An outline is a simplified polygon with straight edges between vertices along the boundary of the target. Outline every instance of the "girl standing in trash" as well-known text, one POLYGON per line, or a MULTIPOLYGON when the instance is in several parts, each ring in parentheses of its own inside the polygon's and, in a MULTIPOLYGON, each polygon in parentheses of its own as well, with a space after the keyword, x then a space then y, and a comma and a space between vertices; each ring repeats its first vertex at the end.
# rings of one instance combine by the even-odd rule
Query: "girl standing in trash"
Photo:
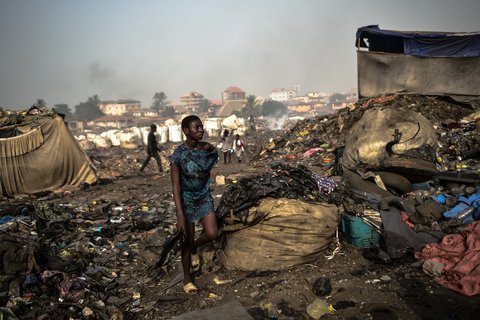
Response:
POLYGON ((204 133, 203 125, 198 116, 190 115, 183 119, 181 126, 183 132, 186 136, 186 142, 175 149, 171 161, 171 175, 177 219, 177 230, 185 236, 181 251, 182 264, 184 273, 183 288, 186 293, 194 293, 199 290, 193 282, 190 268, 198 267, 199 261, 197 253, 197 248, 210 242, 217 238, 217 226, 213 200, 210 191, 210 173, 218 159, 218 154, 215 148, 209 143, 202 140, 204 133), (194 241, 195 231, 195 224, 199 220, 204 228, 198 239, 194 241))
POLYGON ((232 152, 233 152, 231 140, 229 134, 229 130, 225 129, 223 133, 223 135, 221 139, 221 150, 223 154, 224 164, 231 163, 232 152))

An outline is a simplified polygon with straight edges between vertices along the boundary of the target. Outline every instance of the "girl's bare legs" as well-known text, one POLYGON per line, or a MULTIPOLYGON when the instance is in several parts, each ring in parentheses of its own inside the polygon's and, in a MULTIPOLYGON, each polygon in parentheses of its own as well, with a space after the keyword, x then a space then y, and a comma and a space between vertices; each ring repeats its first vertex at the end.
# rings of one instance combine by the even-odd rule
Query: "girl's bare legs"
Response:
POLYGON ((214 212, 211 212, 201 220, 202 226, 203 226, 203 230, 198 239, 193 243, 193 247, 191 253, 197 254, 197 248, 209 243, 217 238, 218 229, 216 221, 216 217, 214 212))
POLYGON ((182 265, 184 274, 183 285, 187 284, 192 281, 190 270, 191 260, 191 256, 194 245, 195 227, 194 223, 190 223, 186 222, 185 229, 184 241, 183 245, 181 249, 181 255, 182 265))
POLYGON ((190 271, 191 261, 191 257, 192 253, 197 254, 197 248, 204 245, 209 243, 217 238, 218 229, 216 221, 216 217, 213 212, 205 216, 201 221, 203 228, 202 232, 198 239, 194 241, 195 232, 195 228, 194 223, 186 223, 186 232, 185 236, 184 243, 181 250, 181 257, 184 276, 183 285, 187 284, 192 281, 192 277, 190 271))

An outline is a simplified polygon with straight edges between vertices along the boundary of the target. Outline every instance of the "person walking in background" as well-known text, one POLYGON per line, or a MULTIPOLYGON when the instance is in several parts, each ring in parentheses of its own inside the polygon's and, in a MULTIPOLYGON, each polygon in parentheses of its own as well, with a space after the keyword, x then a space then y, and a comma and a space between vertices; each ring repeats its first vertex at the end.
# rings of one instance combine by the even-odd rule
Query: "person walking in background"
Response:
POLYGON ((224 164, 231 163, 231 155, 233 151, 232 147, 232 143, 229 134, 229 130, 225 129, 223 133, 223 135, 221 139, 221 150, 223 154, 224 164))
POLYGON ((177 231, 184 235, 184 239, 181 251, 181 257, 184 276, 183 281, 183 290, 188 294, 195 293, 199 290, 193 282, 190 267, 197 268, 200 261, 196 249, 216 239, 218 231, 214 209, 214 204, 210 189, 210 174, 212 169, 218 161, 218 152, 211 144, 202 140, 204 132, 201 120, 197 116, 191 115, 184 118, 181 125, 183 132, 187 138, 184 144, 177 147, 172 155, 171 164, 171 172, 172 186, 177 218, 177 231), (203 231, 195 241, 195 224, 198 220, 203 225, 203 231))
POLYGON ((151 129, 148 135, 147 150, 147 157, 143 163, 140 169, 140 172, 144 172, 143 171, 146 166, 150 161, 152 157, 156 160, 158 167, 159 171, 161 172, 165 171, 163 169, 159 152, 160 150, 158 147, 157 141, 155 133, 157 131, 157 127, 155 124, 151 124, 151 129))
POLYGON ((237 134, 236 133, 234 142, 233 144, 233 148, 236 154, 236 157, 239 163, 243 162, 241 160, 242 153, 245 151, 244 144, 244 143, 242 139, 241 140, 239 134, 237 134))

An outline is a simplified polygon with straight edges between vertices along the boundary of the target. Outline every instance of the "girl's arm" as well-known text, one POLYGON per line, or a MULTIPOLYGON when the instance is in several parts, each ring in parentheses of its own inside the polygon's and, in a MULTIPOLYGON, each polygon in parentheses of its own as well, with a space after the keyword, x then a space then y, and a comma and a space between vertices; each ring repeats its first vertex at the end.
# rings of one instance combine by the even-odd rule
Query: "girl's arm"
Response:
POLYGON ((171 177, 174 200, 176 209, 177 221, 177 231, 181 233, 185 233, 186 229, 185 228, 185 221, 181 197, 180 171, 179 167, 175 164, 171 164, 171 177))

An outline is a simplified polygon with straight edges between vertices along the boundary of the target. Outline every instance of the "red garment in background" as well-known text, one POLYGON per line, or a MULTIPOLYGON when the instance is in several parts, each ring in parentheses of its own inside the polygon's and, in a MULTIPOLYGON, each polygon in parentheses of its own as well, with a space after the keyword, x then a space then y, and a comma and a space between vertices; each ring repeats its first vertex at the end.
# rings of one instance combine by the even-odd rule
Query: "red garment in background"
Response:
POLYGON ((425 260, 431 259, 445 265, 441 276, 433 278, 435 281, 441 285, 468 296, 480 294, 480 221, 474 221, 458 234, 451 234, 444 237, 441 243, 427 244, 422 251, 416 254, 416 259, 425 260))

